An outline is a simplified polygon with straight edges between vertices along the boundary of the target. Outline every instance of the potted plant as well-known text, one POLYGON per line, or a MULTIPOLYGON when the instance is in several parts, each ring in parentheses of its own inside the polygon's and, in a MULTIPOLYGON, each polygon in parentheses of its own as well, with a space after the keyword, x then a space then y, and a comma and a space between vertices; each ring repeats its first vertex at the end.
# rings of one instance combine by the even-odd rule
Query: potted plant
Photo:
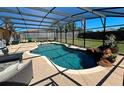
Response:
POLYGON ((115 35, 111 34, 112 35, 107 36, 109 35, 106 35, 107 40, 106 38, 105 42, 105 46, 109 46, 112 51, 112 53, 117 53, 119 50, 119 48, 118 48, 115 35))

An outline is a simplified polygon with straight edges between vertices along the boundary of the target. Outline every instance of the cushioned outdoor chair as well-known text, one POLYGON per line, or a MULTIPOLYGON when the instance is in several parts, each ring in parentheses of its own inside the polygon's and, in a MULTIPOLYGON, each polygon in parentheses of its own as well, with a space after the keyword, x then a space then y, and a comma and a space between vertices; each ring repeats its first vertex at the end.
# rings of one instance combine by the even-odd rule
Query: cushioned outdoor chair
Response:
POLYGON ((16 60, 21 60, 22 58, 23 52, 18 52, 20 53, 11 53, 7 55, 1 54, 0 57, 0 62, 8 62, 16 60))
POLYGON ((32 61, 27 62, 23 63, 24 62, 20 63, 18 62, 15 64, 11 65, 4 70, 2 71, 0 71, 0 86, 24 86, 29 84, 33 77, 33 76, 32 61))

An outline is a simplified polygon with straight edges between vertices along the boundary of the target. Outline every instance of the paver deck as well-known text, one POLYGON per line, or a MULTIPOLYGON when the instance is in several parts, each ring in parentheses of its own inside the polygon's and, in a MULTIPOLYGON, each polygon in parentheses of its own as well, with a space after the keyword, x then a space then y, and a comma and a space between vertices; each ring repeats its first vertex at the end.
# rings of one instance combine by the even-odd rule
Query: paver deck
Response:
POLYGON ((20 43, 22 44, 8 46, 9 50, 10 50, 9 52, 13 53, 20 52, 24 52, 23 57, 24 62, 29 62, 27 61, 32 60, 33 64, 33 78, 31 82, 30 81, 30 85, 41 86, 45 85, 66 86, 85 86, 104 86, 121 86, 123 85, 124 73, 124 61, 123 56, 119 55, 118 54, 117 60, 118 61, 114 63, 112 67, 108 68, 106 68, 103 70, 102 71, 84 74, 80 72, 77 69, 76 74, 70 73, 67 72, 70 70, 66 69, 62 71, 53 66, 50 65, 42 56, 35 56, 35 57, 25 52, 31 50, 36 47, 37 47, 38 44, 36 43, 20 43))

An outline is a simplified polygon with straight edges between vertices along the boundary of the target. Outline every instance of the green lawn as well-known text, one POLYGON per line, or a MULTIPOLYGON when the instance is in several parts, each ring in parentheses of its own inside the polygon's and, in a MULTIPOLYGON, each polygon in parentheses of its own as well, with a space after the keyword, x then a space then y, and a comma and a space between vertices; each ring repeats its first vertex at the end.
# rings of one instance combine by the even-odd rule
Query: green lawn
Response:
POLYGON ((122 44, 118 44, 119 50, 120 53, 124 53, 124 43, 122 44))
MULTIPOLYGON (((88 39, 87 38, 85 42, 86 46, 86 47, 90 47, 95 48, 103 44, 102 40, 88 39)), ((77 39, 79 38, 75 39, 74 40, 74 45, 83 46, 84 46, 83 43, 84 45, 84 40, 82 39, 77 39)), ((124 41, 122 41, 121 42, 121 44, 118 44, 119 50, 120 53, 124 53, 124 43, 123 43, 124 41)), ((69 39, 68 38, 67 43, 72 44, 72 39, 69 39)), ((65 42, 64 38, 62 41, 63 42, 65 42)), ((120 42, 119 41, 119 43, 120 43, 120 42)))

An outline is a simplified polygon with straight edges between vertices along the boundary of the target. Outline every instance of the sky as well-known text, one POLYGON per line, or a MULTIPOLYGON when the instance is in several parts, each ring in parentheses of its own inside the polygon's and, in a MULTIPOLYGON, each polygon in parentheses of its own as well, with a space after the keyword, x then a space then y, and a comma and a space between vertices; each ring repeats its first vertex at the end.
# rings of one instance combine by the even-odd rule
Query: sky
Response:
MULTIPOLYGON (((120 17, 114 18, 116 17, 111 18, 113 17, 110 17, 106 19, 106 26, 116 25, 123 24, 124 24, 124 18, 120 17)), ((100 18, 95 19, 87 20, 86 25, 87 23, 86 27, 89 29, 90 28, 102 27, 102 24, 100 18)), ((81 25, 81 22, 76 22, 77 26, 77 27, 81 27, 82 23, 81 25)), ((119 27, 114 27, 117 28, 119 27)), ((124 26, 123 25, 123 27, 124 27, 124 26)))

